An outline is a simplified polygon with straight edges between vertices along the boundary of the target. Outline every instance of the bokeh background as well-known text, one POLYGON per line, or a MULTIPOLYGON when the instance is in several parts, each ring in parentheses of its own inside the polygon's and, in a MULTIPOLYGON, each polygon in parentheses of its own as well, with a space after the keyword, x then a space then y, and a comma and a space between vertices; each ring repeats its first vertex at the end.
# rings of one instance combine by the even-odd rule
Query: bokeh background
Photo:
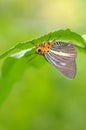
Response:
MULTIPOLYGON (((78 52, 77 59, 77 74, 75 80, 69 80, 64 77, 54 68, 44 60, 42 65, 40 59, 40 66, 35 66, 29 67, 24 73, 21 79, 13 85, 11 90, 4 102, 0 107, 0 130, 86 130, 86 54, 82 52, 78 52)), ((17 42, 22 41, 30 40, 36 38, 45 34, 56 30, 69 28, 73 31, 78 33, 82 35, 86 33, 86 0, 0 0, 0 51, 1 53, 16 44, 17 42)), ((34 66, 38 60, 33 60, 34 66)), ((2 64, 2 61, 0 61, 0 68, 2 64)), ((16 72, 14 74, 16 77, 16 72)))

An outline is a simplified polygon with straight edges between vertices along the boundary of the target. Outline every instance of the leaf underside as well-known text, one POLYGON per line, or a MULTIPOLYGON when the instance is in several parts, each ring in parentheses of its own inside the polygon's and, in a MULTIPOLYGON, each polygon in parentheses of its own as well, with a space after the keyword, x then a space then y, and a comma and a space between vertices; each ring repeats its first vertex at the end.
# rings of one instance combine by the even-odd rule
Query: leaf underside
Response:
MULTIPOLYGON (((4 58, 5 57, 7 57, 6 59, 4 61, 1 69, 0 82, 0 105, 2 104, 8 95, 12 88, 13 84, 21 78, 24 72, 28 67, 28 64, 25 64, 29 61, 27 60, 31 61, 35 55, 35 50, 34 45, 36 45, 43 42, 48 41, 59 41, 68 42, 76 46, 76 48, 82 48, 80 49, 85 50, 86 44, 85 40, 78 34, 69 30, 69 29, 65 30, 59 30, 55 32, 52 32, 37 39, 31 40, 33 41, 20 42, 16 44, 16 45, 2 53, 1 55, 0 53, 0 59, 4 58), (8 57, 7 56, 10 56, 8 57)), ((33 65, 34 65, 37 63, 35 62, 33 65)), ((30 64, 29 62, 29 66, 30 68, 30 64)))
POLYGON ((27 49, 31 47, 35 44, 36 45, 43 42, 48 41, 53 41, 53 40, 66 42, 70 42, 70 43, 75 45, 76 47, 85 48, 86 47, 86 43, 84 39, 78 34, 69 30, 70 29, 65 29, 67 30, 60 30, 53 32, 50 33, 39 38, 35 39, 31 41, 20 42, 16 44, 16 45, 4 52, 5 53, 0 54, 0 59, 6 57, 10 52, 18 50, 18 51, 27 49))

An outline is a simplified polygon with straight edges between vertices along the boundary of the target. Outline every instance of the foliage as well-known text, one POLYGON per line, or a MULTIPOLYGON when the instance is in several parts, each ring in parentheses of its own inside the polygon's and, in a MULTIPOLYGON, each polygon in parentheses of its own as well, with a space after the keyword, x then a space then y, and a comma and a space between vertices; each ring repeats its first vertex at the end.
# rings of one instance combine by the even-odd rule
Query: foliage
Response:
MULTIPOLYGON (((81 49, 80 48, 84 51, 86 46, 86 44, 84 40, 80 35, 73 32, 68 29, 66 30, 61 30, 51 33, 48 34, 41 37, 37 39, 31 40, 33 41, 28 41, 20 43, 18 43, 13 47, 6 51, 2 54, 0 54, 0 59, 7 57, 4 62, 2 66, 1 72, 0 83, 0 105, 2 104, 5 99, 8 95, 8 94, 10 91, 14 83, 19 80, 22 76, 24 72, 28 66, 27 61, 29 64, 29 61, 33 60, 35 55, 36 55, 35 52, 35 45, 38 45, 36 44, 41 43, 45 41, 53 41, 51 40, 60 41, 67 41, 76 46, 76 48, 77 48, 81 49), (15 73, 16 71, 16 75, 15 73)), ((33 65, 32 63, 31 65, 33 65)))

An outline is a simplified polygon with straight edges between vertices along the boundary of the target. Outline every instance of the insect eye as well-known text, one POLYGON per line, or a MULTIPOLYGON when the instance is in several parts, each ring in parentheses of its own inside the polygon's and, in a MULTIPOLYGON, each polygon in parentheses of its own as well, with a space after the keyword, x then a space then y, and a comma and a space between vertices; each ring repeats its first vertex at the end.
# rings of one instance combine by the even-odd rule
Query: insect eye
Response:
POLYGON ((41 49, 38 49, 39 54, 41 51, 41 49))

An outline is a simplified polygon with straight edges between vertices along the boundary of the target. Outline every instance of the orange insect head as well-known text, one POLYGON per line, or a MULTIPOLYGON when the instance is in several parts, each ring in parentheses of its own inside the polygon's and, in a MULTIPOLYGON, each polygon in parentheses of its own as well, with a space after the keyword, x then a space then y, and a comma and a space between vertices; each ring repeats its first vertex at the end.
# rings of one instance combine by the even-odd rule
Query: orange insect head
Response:
POLYGON ((46 43, 38 44, 36 47, 36 53, 42 55, 50 50, 52 46, 52 42, 44 42, 46 43))

